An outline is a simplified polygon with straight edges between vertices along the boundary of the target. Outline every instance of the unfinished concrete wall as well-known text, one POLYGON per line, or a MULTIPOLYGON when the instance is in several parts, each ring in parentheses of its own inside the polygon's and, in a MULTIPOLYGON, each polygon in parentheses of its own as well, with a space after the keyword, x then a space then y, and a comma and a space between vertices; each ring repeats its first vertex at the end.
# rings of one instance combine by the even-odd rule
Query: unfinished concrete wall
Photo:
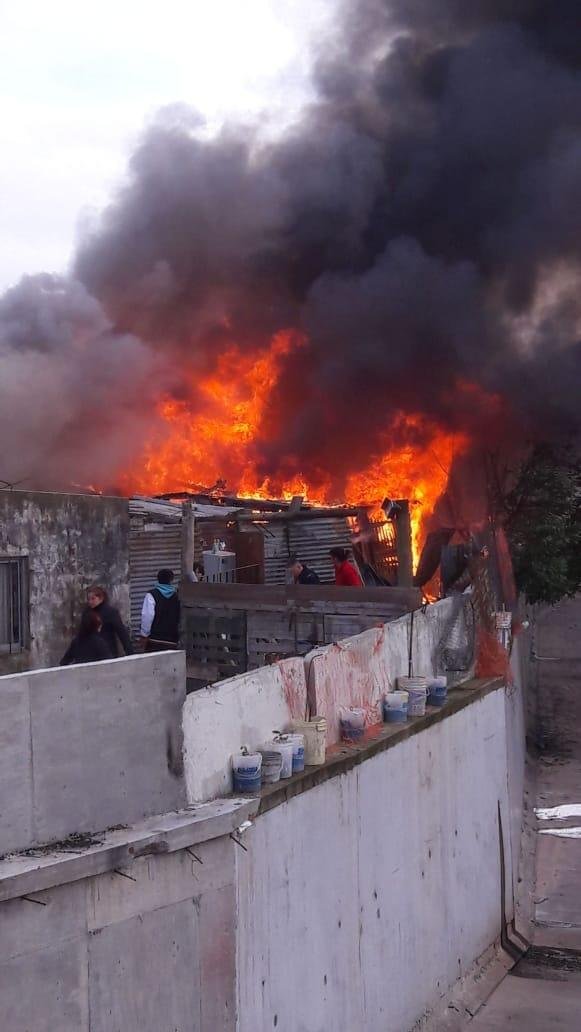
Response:
POLYGON ((22 653, 7 655, 0 652, 0 673, 56 665, 63 654, 78 624, 87 585, 100 582, 111 594, 111 600, 120 610, 124 620, 129 623, 129 517, 127 499, 105 497, 1 490, 0 495, 0 555, 23 556, 28 558, 30 631, 29 648, 22 653))
POLYGON ((306 687, 304 661, 301 657, 287 660, 218 683, 189 695, 184 708, 183 718, 185 774, 189 801, 196 802, 215 798, 232 790, 231 756, 244 745, 254 749, 271 738, 274 730, 286 728, 291 719, 304 719, 306 704, 306 687))
POLYGON ((169 652, 0 677, 0 854, 63 838, 75 832, 93 832, 180 807, 185 801, 181 748, 181 713, 185 695, 185 654, 180 652, 169 652))
MULTIPOLYGON (((498 811, 500 805, 504 831, 507 885, 511 884, 514 863, 509 832, 508 753, 515 744, 507 738, 516 732, 507 728, 505 693, 500 689, 332 779, 259 816, 247 840, 249 852, 238 856, 238 943, 239 1031, 278 1027, 314 1032, 322 1029, 379 1031, 412 1029, 428 1011, 436 1012, 452 988, 499 937, 501 928, 501 871, 498 811)), ((507 891, 507 917, 511 914, 511 892, 507 891)))
POLYGON ((0 1027, 7 1032, 219 1032, 236 1032, 235 980, 236 874, 234 841, 224 834, 215 839, 196 843, 191 853, 184 848, 164 855, 144 856, 120 867, 112 858, 110 871, 79 879, 80 864, 90 869, 91 855, 77 858, 75 879, 40 890, 32 890, 0 903, 0 1027))

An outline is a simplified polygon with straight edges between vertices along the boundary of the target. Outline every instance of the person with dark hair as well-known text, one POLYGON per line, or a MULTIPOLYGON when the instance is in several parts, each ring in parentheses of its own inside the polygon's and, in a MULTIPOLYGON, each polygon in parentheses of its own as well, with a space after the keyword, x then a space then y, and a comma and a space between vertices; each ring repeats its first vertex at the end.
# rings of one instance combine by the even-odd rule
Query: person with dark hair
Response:
POLYGON ((179 641, 180 603, 174 583, 174 571, 167 569, 162 569, 158 572, 156 585, 145 596, 142 609, 141 624, 141 635, 144 651, 152 652, 176 649, 179 641))
POLYGON ((292 556, 287 566, 287 569, 295 584, 311 585, 320 583, 320 579, 315 571, 311 569, 296 556, 292 556))
POLYGON ((119 611, 109 603, 108 595, 105 589, 99 585, 91 585, 87 591, 87 599, 88 609, 98 614, 102 623, 102 634, 111 652, 112 657, 118 657, 120 650, 126 655, 132 655, 134 651, 128 631, 123 622, 119 611))
POLYGON ((363 585, 360 575, 354 566, 349 560, 347 549, 340 547, 334 547, 329 552, 335 571, 335 586, 345 586, 362 587, 363 585))
POLYGON ((102 621, 100 615, 93 609, 87 608, 82 615, 79 631, 61 660, 59 665, 64 666, 81 663, 88 663, 106 660, 115 658, 102 632, 102 621))

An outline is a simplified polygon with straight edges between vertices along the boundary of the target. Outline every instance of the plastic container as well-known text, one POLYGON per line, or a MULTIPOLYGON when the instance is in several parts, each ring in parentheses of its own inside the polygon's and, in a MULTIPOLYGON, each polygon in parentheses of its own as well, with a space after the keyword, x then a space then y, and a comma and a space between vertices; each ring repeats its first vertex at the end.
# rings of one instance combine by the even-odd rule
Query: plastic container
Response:
POLYGON ((326 718, 315 716, 310 721, 294 720, 291 724, 291 732, 299 733, 304 735, 305 745, 305 764, 308 766, 320 765, 324 764, 326 755, 326 739, 327 727, 326 718))
POLYGON ((385 722, 394 723, 402 723, 407 721, 409 697, 407 691, 394 691, 385 695, 383 702, 383 718, 385 722))
POLYGON ((447 697, 447 677, 443 675, 432 678, 429 682, 428 689, 428 704, 432 706, 441 707, 446 703, 447 697))
POLYGON ((262 756, 260 752, 249 754, 244 750, 239 754, 232 756, 233 780, 234 792, 245 794, 254 794, 260 792, 261 786, 261 776, 262 756))
POLYGON ((262 784, 271 784, 280 781, 282 766, 282 755, 280 751, 268 748, 260 748, 260 752, 262 756, 262 765, 261 770, 262 784))
POLYGON ((399 688, 408 692, 408 715, 415 717, 424 715, 426 710, 426 705, 428 690, 428 679, 425 677, 399 677, 398 682, 399 688))
POLYGON ((340 719, 341 738, 345 741, 355 741, 363 737, 365 728, 365 710, 358 708, 342 708, 339 715, 340 719))
POLYGON ((292 759, 292 774, 303 772, 305 767, 305 738, 303 733, 291 733, 286 736, 288 740, 292 745, 293 750, 292 759))
POLYGON ((280 753, 282 760, 280 779, 287 779, 291 777, 293 772, 293 746, 286 735, 277 735, 275 739, 271 742, 266 744, 264 748, 269 751, 276 751, 280 753))

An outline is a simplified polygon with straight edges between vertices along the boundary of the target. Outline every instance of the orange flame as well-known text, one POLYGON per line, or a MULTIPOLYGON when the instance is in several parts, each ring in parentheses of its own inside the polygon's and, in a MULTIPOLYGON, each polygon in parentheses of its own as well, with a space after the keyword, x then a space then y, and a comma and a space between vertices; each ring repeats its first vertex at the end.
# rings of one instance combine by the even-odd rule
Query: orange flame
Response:
POLYGON ((299 470, 290 478, 273 476, 264 478, 258 474, 253 446, 259 438, 267 402, 282 373, 285 358, 295 349, 306 345, 304 339, 294 332, 283 332, 274 337, 267 352, 249 354, 242 351, 234 344, 218 356, 214 373, 196 382, 193 376, 187 384, 186 399, 165 398, 160 404, 163 430, 147 445, 140 468, 124 475, 123 486, 128 492, 154 494, 213 485, 219 477, 225 479, 229 487, 241 496, 290 498, 297 495, 328 504, 342 503, 379 505, 385 497, 410 499, 411 504, 412 544, 416 563, 423 539, 425 524, 446 484, 453 456, 466 447, 468 440, 463 434, 442 431, 418 414, 397 414, 386 432, 382 452, 370 457, 368 468, 346 476, 342 497, 332 497, 332 478, 299 470))

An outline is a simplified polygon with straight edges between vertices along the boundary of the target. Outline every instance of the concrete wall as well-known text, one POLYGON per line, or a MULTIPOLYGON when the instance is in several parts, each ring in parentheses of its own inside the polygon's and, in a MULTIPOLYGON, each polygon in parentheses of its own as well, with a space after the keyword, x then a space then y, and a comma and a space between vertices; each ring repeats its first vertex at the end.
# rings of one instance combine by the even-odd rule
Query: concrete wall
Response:
POLYGON ((30 646, 24 653, 9 655, 0 653, 0 673, 54 665, 58 663, 78 624, 87 585, 101 583, 111 594, 111 601, 119 607, 124 619, 129 620, 129 519, 127 499, 91 496, 12 491, 0 491, 0 555, 27 556, 29 569, 30 646))
POLYGON ((236 905, 234 842, 226 836, 196 845, 197 862, 185 849, 165 856, 142 857, 125 867, 0 903, 0 1027, 8 1032, 228 1032, 235 1031, 235 933, 236 905))
POLYGON ((381 722, 381 699, 386 692, 396 687, 398 677, 408 673, 410 636, 415 674, 437 673, 437 647, 452 610, 452 600, 445 600, 414 614, 413 622, 409 615, 378 628, 313 651, 304 658, 287 660, 215 684, 189 696, 184 711, 185 772, 189 799, 193 802, 215 798, 232 790, 231 757, 243 744, 255 749, 269 739, 273 730, 285 728, 293 718, 304 718, 307 693, 311 712, 326 717, 328 725, 327 745, 336 744, 340 739, 339 712, 341 707, 360 706, 366 709, 370 723, 381 722))
MULTIPOLYGON (((425 1013, 438 1008, 447 993, 499 936, 501 927, 498 805, 503 819, 508 886, 514 863, 510 840, 507 753, 516 743, 507 740, 505 693, 501 688, 369 760, 258 817, 248 841, 249 853, 238 855, 238 999, 240 1032, 277 1027, 313 1032, 329 1029, 345 1032, 360 1028, 368 1032, 409 1031, 425 1013)), ((511 893, 507 891, 507 916, 511 915, 511 893)))
POLYGON ((310 653, 306 658, 309 695, 312 711, 327 718, 327 745, 336 744, 340 738, 339 716, 341 707, 361 707, 366 710, 370 725, 381 721, 381 700, 385 693, 396 688, 398 677, 407 675, 409 668, 410 640, 414 675, 430 675, 441 672, 437 665, 437 647, 452 610, 453 603, 450 598, 410 615, 364 633, 310 653))
POLYGON ((232 791, 231 756, 244 745, 254 749, 271 738, 273 730, 284 729, 293 718, 304 719, 306 704, 305 666, 302 657, 286 660, 218 683, 189 695, 183 711, 184 759, 188 798, 192 802, 211 799, 232 791))
POLYGON ((178 651, 0 677, 0 854, 67 837, 76 832, 93 832, 179 807, 186 802, 181 753, 181 712, 185 696, 185 655, 178 651))

